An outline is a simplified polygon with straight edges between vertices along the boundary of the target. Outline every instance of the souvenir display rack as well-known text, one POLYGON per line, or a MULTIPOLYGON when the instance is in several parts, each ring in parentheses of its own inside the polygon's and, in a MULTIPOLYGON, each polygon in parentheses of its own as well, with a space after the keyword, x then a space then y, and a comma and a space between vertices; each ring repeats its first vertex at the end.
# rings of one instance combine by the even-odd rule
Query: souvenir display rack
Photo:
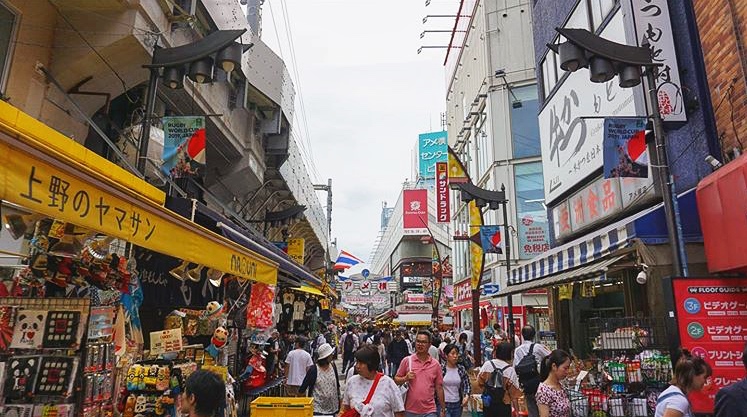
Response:
MULTIPOLYGON (((54 415, 60 417, 73 417, 82 404, 76 393, 83 375, 84 354, 89 349, 86 345, 90 300, 79 298, 28 298, 4 297, 0 300, 0 333, 0 390, 2 394, 1 415, 14 413, 21 417, 54 415)), ((97 390, 102 396, 106 393, 111 397, 112 386, 110 377, 95 381, 89 388, 97 390)), ((99 355, 99 363, 104 363, 106 359, 99 355)))
POLYGON ((666 349, 667 340, 664 320, 657 318, 595 318, 589 320, 589 333, 593 356, 585 360, 574 360, 569 378, 564 383, 572 405, 573 417, 653 417, 657 395, 667 387, 672 375, 672 364, 666 349))

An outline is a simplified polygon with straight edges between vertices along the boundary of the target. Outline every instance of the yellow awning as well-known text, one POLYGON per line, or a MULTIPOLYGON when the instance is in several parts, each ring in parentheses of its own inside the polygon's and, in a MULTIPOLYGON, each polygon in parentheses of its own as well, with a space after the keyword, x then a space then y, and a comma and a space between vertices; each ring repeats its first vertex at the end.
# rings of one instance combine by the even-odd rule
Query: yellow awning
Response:
POLYGON ((319 290, 315 288, 308 286, 299 286, 301 287, 296 287, 291 289, 298 291, 303 292, 314 295, 325 297, 325 295, 319 290))
POLYGON ((332 311, 333 315, 335 315, 341 318, 345 318, 349 315, 348 314, 346 311, 334 308, 332 311))
POLYGON ((86 149, 78 143, 4 102, 0 103, 0 199, 22 206, 42 214, 125 240, 148 249, 262 283, 275 284, 277 280, 277 267, 276 263, 198 225, 163 207, 165 196, 162 192, 107 160, 86 149))

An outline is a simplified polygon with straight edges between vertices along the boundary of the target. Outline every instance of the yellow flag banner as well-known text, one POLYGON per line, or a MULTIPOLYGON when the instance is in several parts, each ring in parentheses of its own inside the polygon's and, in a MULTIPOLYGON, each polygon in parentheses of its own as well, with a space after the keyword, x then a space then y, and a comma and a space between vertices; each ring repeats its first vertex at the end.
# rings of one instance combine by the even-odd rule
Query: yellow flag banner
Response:
POLYGON ((297 263, 301 265, 305 264, 304 263, 305 251, 305 240, 302 238, 293 238, 288 240, 288 247, 287 252, 290 257, 297 263))

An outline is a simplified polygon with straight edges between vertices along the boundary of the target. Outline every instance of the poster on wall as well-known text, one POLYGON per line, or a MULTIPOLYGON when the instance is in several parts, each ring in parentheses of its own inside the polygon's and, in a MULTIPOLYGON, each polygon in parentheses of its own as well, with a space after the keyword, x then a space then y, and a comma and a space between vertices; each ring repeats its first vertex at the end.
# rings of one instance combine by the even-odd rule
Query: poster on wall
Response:
POLYGON ((629 178, 649 178, 649 154, 645 138, 646 118, 605 118, 604 125, 604 178, 624 177, 629 178))
POLYGON ((674 278, 672 282, 677 322, 681 346, 687 349, 693 354, 704 358, 714 368, 710 381, 702 391, 689 394, 693 413, 713 413, 715 395, 720 388, 741 380, 744 376, 744 366, 742 362, 742 354, 747 338, 747 285, 747 278, 674 278))
POLYGON ((206 162, 206 145, 205 118, 201 116, 180 116, 178 117, 163 117, 164 142, 163 151, 163 163, 161 169, 163 173, 174 178, 193 177, 204 177, 206 162))
POLYGON ((403 227, 405 235, 428 235, 427 223, 428 221, 428 194, 426 189, 416 189, 412 190, 403 190, 403 227))

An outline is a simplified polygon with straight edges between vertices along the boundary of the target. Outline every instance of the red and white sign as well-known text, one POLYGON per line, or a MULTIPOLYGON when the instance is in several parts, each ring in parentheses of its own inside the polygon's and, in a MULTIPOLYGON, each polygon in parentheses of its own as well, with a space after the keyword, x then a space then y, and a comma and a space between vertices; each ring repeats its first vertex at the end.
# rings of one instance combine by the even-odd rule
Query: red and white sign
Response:
POLYGON ((471 282, 469 279, 458 283, 454 285, 454 301, 456 305, 467 303, 471 301, 472 293, 471 282))
POLYGON ((687 349, 693 354, 703 357, 712 367, 713 371, 710 381, 702 391, 689 394, 693 413, 713 413, 715 394, 721 388, 741 380, 744 376, 744 366, 742 362, 742 353, 747 337, 747 278, 673 278, 673 291, 681 346, 687 349))
POLYGON ((426 302, 425 297, 425 295, 421 293, 409 293, 405 294, 405 299, 407 303, 419 304, 423 304, 426 302))
POLYGON ((448 164, 445 162, 437 162, 436 165, 435 189, 436 193, 436 208, 437 212, 436 216, 439 223, 446 223, 450 222, 450 197, 448 183, 448 164))
POLYGON ((403 190, 403 227, 405 235, 428 235, 428 231, 427 227, 428 221, 428 197, 427 190, 423 189, 417 189, 413 190, 403 190))

